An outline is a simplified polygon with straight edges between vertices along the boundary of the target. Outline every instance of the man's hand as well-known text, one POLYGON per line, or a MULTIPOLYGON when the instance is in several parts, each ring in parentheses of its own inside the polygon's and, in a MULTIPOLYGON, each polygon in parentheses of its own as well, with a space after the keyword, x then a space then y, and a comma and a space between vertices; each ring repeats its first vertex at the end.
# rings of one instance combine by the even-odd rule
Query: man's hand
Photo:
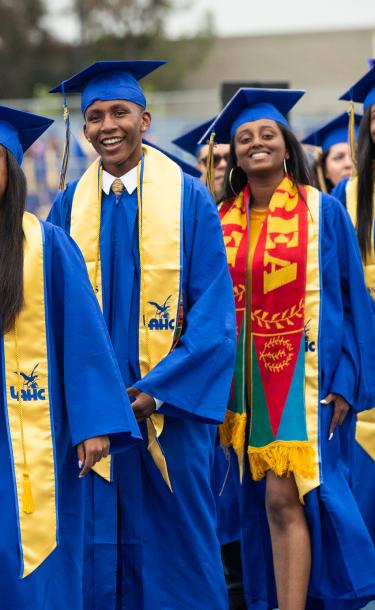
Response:
POLYGON ((108 456, 110 448, 109 436, 105 435, 87 439, 78 445, 77 446, 78 464, 80 469, 79 479, 86 475, 89 470, 98 462, 103 458, 108 456))
POLYGON ((131 404, 134 414, 138 422, 144 421, 146 419, 155 412, 156 408, 156 404, 154 398, 146 393, 140 391, 135 387, 131 387, 127 389, 128 397, 134 396, 137 398, 131 404))
POLYGON ((320 402, 327 405, 332 402, 334 403, 334 411, 329 431, 329 440, 331 440, 333 436, 334 431, 337 425, 341 426, 350 408, 350 406, 342 396, 336 394, 330 393, 320 402))

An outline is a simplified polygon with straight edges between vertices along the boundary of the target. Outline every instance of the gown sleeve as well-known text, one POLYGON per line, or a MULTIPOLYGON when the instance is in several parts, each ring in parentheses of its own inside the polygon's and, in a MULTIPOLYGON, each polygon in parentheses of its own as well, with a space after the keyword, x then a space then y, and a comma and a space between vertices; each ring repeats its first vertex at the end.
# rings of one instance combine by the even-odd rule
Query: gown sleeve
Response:
POLYGON ((70 229, 70 223, 72 203, 77 181, 76 182, 70 183, 66 186, 64 191, 58 191, 53 202, 52 206, 47 218, 47 221, 57 226, 62 228, 69 233, 70 229))
POLYGON ((47 281, 48 300, 52 303, 51 320, 58 364, 63 373, 65 401, 72 442, 75 445, 89 438, 106 434, 110 435, 112 452, 122 451, 142 437, 129 402, 102 314, 90 284, 82 256, 74 241, 60 229, 45 222, 46 241, 50 242, 50 265, 47 281))
POLYGON ((323 203, 322 277, 323 285, 323 311, 324 318, 322 328, 325 337, 322 357, 323 361, 323 391, 327 393, 332 392, 342 395, 355 411, 361 411, 375 407, 375 329, 372 300, 366 288, 356 234, 349 216, 344 208, 332 197, 324 196, 323 203))
POLYGON ((331 196, 335 197, 337 199, 346 207, 346 188, 349 178, 345 178, 339 182, 334 188, 331 192, 331 196))
POLYGON ((199 418, 210 423, 218 423, 224 420, 234 363, 235 349, 235 317, 233 289, 228 269, 220 222, 216 207, 207 190, 202 183, 194 181, 190 189, 185 187, 184 210, 184 225, 185 241, 190 240, 187 258, 183 272, 184 280, 184 327, 178 346, 162 360, 144 377, 135 384, 138 389, 158 398, 164 402, 158 412, 184 418, 199 418))

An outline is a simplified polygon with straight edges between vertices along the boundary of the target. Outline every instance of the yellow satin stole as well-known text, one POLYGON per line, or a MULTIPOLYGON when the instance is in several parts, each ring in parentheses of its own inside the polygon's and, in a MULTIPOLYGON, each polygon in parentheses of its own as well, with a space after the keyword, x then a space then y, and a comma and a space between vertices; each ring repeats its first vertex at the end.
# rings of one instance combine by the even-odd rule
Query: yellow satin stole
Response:
POLYGON ((321 289, 320 278, 320 239, 321 195, 318 190, 310 186, 306 186, 308 214, 308 236, 306 274, 305 309, 304 315, 305 319, 305 339, 307 348, 305 352, 305 398, 307 433, 310 445, 314 448, 315 461, 314 466, 314 476, 310 478, 305 478, 295 473, 295 478, 298 489, 300 500, 303 504, 304 495, 320 485, 320 467, 319 460, 320 452, 319 429, 319 354, 320 300, 321 289))
POLYGON ((25 213, 23 219, 24 243, 23 287, 24 291, 24 305, 16 320, 15 329, 5 334, 3 340, 3 361, 5 392, 5 409, 14 475, 21 555, 21 577, 25 577, 35 570, 57 546, 56 489, 54 452, 49 393, 47 338, 45 306, 44 265, 43 237, 41 224, 33 214, 25 213))
MULTIPOLYGON (((182 249, 181 218, 182 194, 182 175, 180 167, 154 148, 143 145, 143 161, 138 164, 138 204, 139 246, 141 274, 140 285, 139 352, 141 376, 145 376, 172 349, 178 317, 181 283, 182 249)), ((71 233, 81 250, 87 266, 89 278, 102 308, 102 279, 100 259, 100 232, 102 191, 101 176, 101 160, 97 158, 78 182, 73 200, 71 218, 71 233)), ((162 432, 164 417, 159 414, 154 414, 147 421, 149 443, 148 448, 166 483, 171 488, 166 462, 157 439, 162 432)), ((93 467, 95 471, 109 481, 111 480, 110 457, 93 467)))
MULTIPOLYGON (((367 453, 375 460, 375 408, 361 412, 357 415, 356 434, 356 440, 367 453)), ((357 200, 358 178, 354 177, 347 182, 346 189, 346 195, 347 209, 355 228, 357 224, 357 200)), ((375 299, 375 259, 374 240, 373 242, 365 264, 363 265, 366 285, 372 298, 375 299)), ((374 222, 372 228, 372 235, 374 235, 374 222)))

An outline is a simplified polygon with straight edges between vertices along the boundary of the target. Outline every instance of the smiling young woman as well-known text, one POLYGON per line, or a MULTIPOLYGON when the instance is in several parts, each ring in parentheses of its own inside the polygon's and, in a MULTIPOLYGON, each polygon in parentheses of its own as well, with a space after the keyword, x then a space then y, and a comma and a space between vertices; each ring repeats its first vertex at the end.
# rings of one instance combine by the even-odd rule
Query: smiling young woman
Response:
POLYGON ((353 439, 354 411, 371 408, 375 400, 375 330, 372 324, 372 312, 363 277, 354 230, 339 202, 309 186, 309 174, 302 148, 290 129, 285 117, 304 92, 285 90, 241 89, 212 124, 205 137, 214 132, 218 141, 231 142, 224 197, 219 209, 236 304, 237 338, 237 359, 228 410, 221 432, 222 443, 237 455, 242 485, 241 529, 244 567, 245 592, 249 606, 279 607, 283 610, 304 610, 309 591, 309 607, 320 607, 322 597, 331 603, 345 596, 347 608, 356 608, 360 597, 375 595, 373 572, 375 561, 374 549, 350 488, 345 444, 353 439), (360 544, 366 558, 359 567, 357 549, 360 544), (275 577, 277 598, 271 586, 273 570, 275 577))
POLYGON ((241 125, 230 144, 229 160, 224 183, 224 191, 223 200, 230 199, 244 188, 251 178, 253 194, 253 208, 268 208, 269 199, 268 195, 274 191, 286 173, 298 184, 310 184, 310 177, 308 167, 297 139, 292 132, 283 125, 269 119, 260 119, 241 125), (257 198, 262 200, 256 203, 257 198))

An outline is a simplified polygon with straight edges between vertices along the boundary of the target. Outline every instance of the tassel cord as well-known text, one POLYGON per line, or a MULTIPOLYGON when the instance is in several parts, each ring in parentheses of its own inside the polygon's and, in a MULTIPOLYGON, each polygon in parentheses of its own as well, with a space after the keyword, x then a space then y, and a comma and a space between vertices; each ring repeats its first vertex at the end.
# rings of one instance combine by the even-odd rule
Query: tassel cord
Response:
POLYGON ((14 328, 17 375, 17 398, 20 427, 21 440, 23 463, 23 509, 26 514, 30 514, 34 512, 35 508, 32 493, 26 448, 24 432, 24 413, 22 396, 21 391, 21 380, 20 361, 18 337, 18 332, 17 321, 14 328))
POLYGON ((69 110, 66 99, 64 97, 64 114, 63 114, 65 126, 65 137, 63 157, 61 166, 60 175, 59 190, 63 191, 65 187, 66 177, 67 171, 70 155, 70 117, 69 110))
POLYGON ((215 200, 215 188, 214 181, 215 177, 214 158, 215 135, 214 131, 210 136, 209 142, 209 146, 206 163, 206 185, 214 198, 215 200))
POLYGON ((101 162, 100 164, 99 170, 98 185, 98 194, 97 217, 97 224, 96 247, 95 261, 94 274, 94 278, 93 287, 96 294, 98 294, 99 290, 98 281, 97 282, 100 257, 100 241, 101 219, 101 209, 102 187, 102 172, 103 170, 101 162))
POLYGON ((351 158, 353 166, 352 175, 354 178, 357 174, 356 148, 355 131, 355 113, 354 102, 351 102, 350 106, 349 115, 349 131, 348 136, 350 151, 351 158))

